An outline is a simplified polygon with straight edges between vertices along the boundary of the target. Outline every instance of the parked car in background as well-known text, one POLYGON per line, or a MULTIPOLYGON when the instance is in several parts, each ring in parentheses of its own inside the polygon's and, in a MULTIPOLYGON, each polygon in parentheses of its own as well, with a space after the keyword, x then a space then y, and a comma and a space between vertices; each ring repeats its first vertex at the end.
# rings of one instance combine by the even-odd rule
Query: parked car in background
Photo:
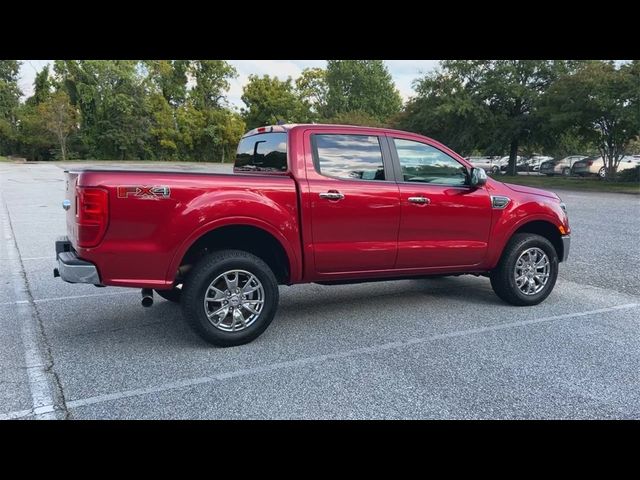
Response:
MULTIPOLYGON (((509 156, 504 156, 499 160, 500 164, 500 168, 501 172, 506 173, 509 163, 509 156)), ((525 158, 521 156, 517 156, 516 159, 516 167, 517 171, 522 171, 519 169, 523 166, 526 159, 525 158)))
POLYGON ((553 157, 540 155, 534 155, 527 159, 524 166, 524 171, 528 171, 539 172, 542 163, 549 161, 554 161, 553 157))
POLYGON ((550 176, 556 175, 569 176, 571 175, 571 170, 575 162, 582 160, 589 157, 582 155, 572 155, 556 161, 554 160, 548 160, 543 162, 540 166, 540 173, 550 176))
MULTIPOLYGON (((594 176, 596 175, 601 178, 606 178, 606 171, 602 156, 594 156, 575 162, 572 171, 573 174, 581 176, 594 176)), ((617 171, 618 172, 625 170, 634 168, 640 165, 640 157, 633 155, 627 155, 622 158, 618 166, 617 171)))
MULTIPOLYGON (((487 172, 494 175, 500 172, 503 163, 501 157, 479 156, 474 156, 465 158, 476 168, 481 168, 487 172)), ((507 161, 508 163, 508 156, 507 161)))

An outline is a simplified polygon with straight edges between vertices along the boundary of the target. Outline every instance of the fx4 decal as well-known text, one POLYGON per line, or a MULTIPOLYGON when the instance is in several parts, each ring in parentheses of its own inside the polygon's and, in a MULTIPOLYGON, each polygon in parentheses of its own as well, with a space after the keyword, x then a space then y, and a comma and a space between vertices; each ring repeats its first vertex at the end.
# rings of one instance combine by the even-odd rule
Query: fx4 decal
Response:
POLYGON ((128 198, 132 197, 137 198, 157 198, 161 199, 170 197, 170 188, 167 186, 152 186, 134 185, 130 186, 117 186, 117 198, 128 198))

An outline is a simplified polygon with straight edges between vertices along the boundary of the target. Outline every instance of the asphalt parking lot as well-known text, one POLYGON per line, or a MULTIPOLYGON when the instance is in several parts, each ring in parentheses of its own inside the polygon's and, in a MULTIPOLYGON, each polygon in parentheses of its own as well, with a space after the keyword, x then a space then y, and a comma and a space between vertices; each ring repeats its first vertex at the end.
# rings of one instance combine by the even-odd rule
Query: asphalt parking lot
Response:
POLYGON ((556 289, 546 301, 536 307, 518 308, 502 303, 492 292, 488 279, 467 276, 428 280, 409 280, 332 287, 316 285, 282 287, 279 314, 266 332, 250 345, 216 350, 198 338, 183 322, 179 307, 157 297, 153 308, 142 309, 138 290, 67 284, 51 276, 55 263, 54 240, 65 233, 64 213, 60 206, 64 193, 63 170, 58 164, 0 164, 0 285, 0 419, 94 418, 215 419, 222 418, 345 419, 640 418, 640 196, 620 194, 558 192, 568 206, 573 235, 569 263, 562 264, 556 289))

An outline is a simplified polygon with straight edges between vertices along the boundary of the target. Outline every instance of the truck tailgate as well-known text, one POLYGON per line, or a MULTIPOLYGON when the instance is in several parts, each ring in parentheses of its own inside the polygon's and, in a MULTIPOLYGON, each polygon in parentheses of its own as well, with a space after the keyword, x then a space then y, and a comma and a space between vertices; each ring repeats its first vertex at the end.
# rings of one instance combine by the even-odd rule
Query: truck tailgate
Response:
POLYGON ((75 249, 77 246, 77 228, 76 219, 78 204, 77 199, 76 184, 79 174, 78 172, 69 171, 65 171, 66 175, 65 200, 68 200, 70 205, 68 210, 66 212, 66 217, 67 235, 75 249))

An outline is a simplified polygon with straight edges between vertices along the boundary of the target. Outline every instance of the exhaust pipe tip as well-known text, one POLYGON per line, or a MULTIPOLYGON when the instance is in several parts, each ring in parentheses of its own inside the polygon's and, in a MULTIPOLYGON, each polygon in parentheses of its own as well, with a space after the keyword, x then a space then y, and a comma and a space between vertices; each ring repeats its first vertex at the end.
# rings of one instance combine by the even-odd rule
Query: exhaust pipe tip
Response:
POLYGON ((154 302, 153 295, 153 291, 150 289, 142 289, 141 291, 142 297, 141 302, 142 306, 147 308, 152 306, 154 302))

